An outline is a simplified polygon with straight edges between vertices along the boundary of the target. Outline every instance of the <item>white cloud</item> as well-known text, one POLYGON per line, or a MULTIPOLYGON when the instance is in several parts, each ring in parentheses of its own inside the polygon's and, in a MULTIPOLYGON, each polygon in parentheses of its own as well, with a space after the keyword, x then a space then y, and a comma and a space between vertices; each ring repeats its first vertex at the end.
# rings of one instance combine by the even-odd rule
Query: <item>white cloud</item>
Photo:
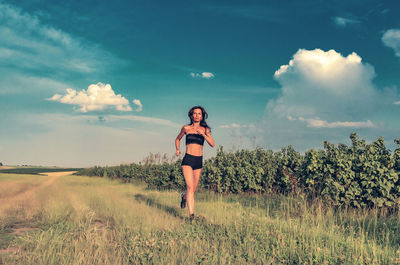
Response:
POLYGON ((282 86, 283 92, 289 96, 296 95, 298 98, 299 86, 302 86, 301 90, 307 90, 307 96, 314 96, 309 98, 312 102, 316 95, 323 96, 330 96, 343 97, 353 95, 357 91, 363 93, 359 96, 363 98, 367 92, 368 98, 373 91, 373 88, 370 82, 375 75, 374 70, 370 65, 361 63, 361 58, 355 52, 345 57, 333 50, 325 51, 319 49, 311 50, 300 49, 294 56, 292 60, 290 60, 288 65, 283 65, 275 72, 274 77, 282 86))
MULTIPOLYGON (((369 120, 365 122, 351 122, 347 121, 343 122, 328 122, 324 120, 318 119, 304 119, 303 117, 299 117, 299 120, 304 121, 307 123, 307 127, 322 128, 347 128, 345 127, 352 128, 372 128, 376 126, 369 120)), ((293 119, 291 120, 296 120, 294 119, 293 119)))
POLYGON ((398 105, 400 105, 400 101, 395 101, 397 102, 393 102, 393 104, 398 105))
POLYGON ((143 110, 143 106, 140 100, 138 99, 134 99, 133 102, 137 107, 136 110, 137 111, 139 112, 143 110))
POLYGON ((233 128, 244 127, 240 125, 241 124, 232 123, 231 126, 233 128))
POLYGON ((201 78, 208 78, 206 79, 210 78, 213 78, 214 76, 214 74, 209 72, 203 72, 201 76, 203 77, 201 78))
POLYGON ((214 77, 214 74, 209 72, 195 73, 191 72, 190 75, 194 78, 199 78, 210 79, 214 77))
POLYGON ((356 122, 346 121, 342 122, 338 121, 334 122, 330 122, 316 118, 311 118, 307 119, 301 116, 297 118, 291 117, 293 116, 288 115, 287 118, 288 120, 293 121, 300 120, 298 121, 306 122, 307 126, 307 127, 322 128, 341 128, 345 127, 356 128, 372 128, 376 126, 369 120, 365 122, 356 122))
POLYGON ((132 111, 128 100, 120 95, 121 94, 116 95, 113 90, 109 84, 97 83, 99 84, 92 84, 88 87, 87 91, 83 89, 83 90, 78 92, 75 90, 70 88, 66 89, 66 95, 55 94, 55 95, 47 100, 57 101, 61 103, 68 104, 79 105, 80 107, 79 111, 84 112, 102 110, 110 106, 114 106, 116 110, 123 111, 132 111))
POLYGON ((333 17, 333 21, 337 26, 341 27, 345 27, 349 24, 355 24, 360 23, 360 21, 353 19, 346 18, 337 16, 338 17, 333 17))
POLYGON ((400 57, 400 29, 389 29, 383 34, 382 39, 382 40, 385 45, 386 46, 391 48, 395 51, 395 55, 400 57))
MULTIPOLYGON (((349 81, 356 81, 360 79, 360 75, 364 72, 360 69, 361 59, 355 52, 345 57, 333 50, 325 51, 319 49, 309 50, 299 49, 292 60, 290 60, 288 65, 282 65, 279 70, 276 71, 274 75, 277 80, 287 84, 287 81, 298 81, 299 78, 304 81, 308 81, 316 85, 320 84, 317 89, 324 89, 329 90, 332 92, 341 92, 352 87, 346 86, 342 88, 336 86, 339 78, 345 78, 342 83, 346 83, 349 81), (327 83, 330 81, 335 81, 334 88, 327 83), (354 76, 348 74, 348 71, 353 72, 354 76), (292 77, 285 78, 290 75, 292 77)), ((373 75, 373 69, 366 69, 370 73, 367 75, 373 75)))
POLYGON ((349 133, 356 131, 368 132, 372 134, 374 130, 381 129, 383 125, 381 121, 373 119, 378 117, 377 113, 393 103, 394 91, 382 92, 375 88, 372 81, 375 76, 374 68, 370 65, 363 62, 361 57, 354 52, 345 56, 334 50, 324 51, 319 49, 311 50, 299 49, 287 65, 283 65, 275 72, 274 77, 281 86, 281 94, 276 98, 271 100, 267 103, 264 115, 258 127, 263 129, 264 146, 271 148, 278 148, 292 144, 300 150, 308 149, 312 147, 321 146, 321 142, 325 140, 334 141, 341 141, 348 138, 349 133))

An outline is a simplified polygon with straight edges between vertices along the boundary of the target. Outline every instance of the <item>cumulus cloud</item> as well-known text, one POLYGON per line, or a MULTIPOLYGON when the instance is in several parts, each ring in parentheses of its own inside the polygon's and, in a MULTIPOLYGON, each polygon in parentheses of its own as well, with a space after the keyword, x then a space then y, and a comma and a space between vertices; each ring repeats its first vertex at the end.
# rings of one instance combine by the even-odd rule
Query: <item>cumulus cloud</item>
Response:
POLYGON ((112 88, 110 84, 97 83, 99 84, 91 84, 87 90, 82 90, 78 92, 75 90, 70 88, 66 89, 66 93, 64 96, 57 94, 47 100, 57 101, 61 103, 68 104, 79 105, 80 107, 78 111, 83 112, 102 110, 106 109, 107 107, 112 106, 117 110, 122 111, 132 111, 128 100, 120 95, 121 94, 116 95, 112 88))
POLYGON ((258 126, 263 129, 264 144, 269 147, 276 148, 291 144, 303 150, 312 146, 319 146, 323 140, 338 140, 347 139, 349 134, 354 131, 361 131, 376 130, 382 124, 372 119, 377 111, 393 103, 393 94, 390 98, 374 87, 372 81, 375 76, 374 68, 370 65, 363 62, 361 57, 354 52, 348 55, 343 55, 334 50, 324 51, 320 49, 309 50, 299 49, 288 63, 279 67, 274 74, 274 78, 281 86, 280 96, 271 100, 267 103, 263 119, 258 126))
POLYGON ((360 23, 360 21, 353 19, 346 18, 337 16, 332 18, 334 23, 336 23, 334 24, 340 27, 345 27, 350 24, 355 24, 360 23))
POLYGON ((190 75, 194 78, 199 78, 210 79, 214 77, 214 74, 209 72, 195 73, 191 72, 190 75))
MULTIPOLYGON (((369 98, 374 94, 374 90, 371 81, 375 74, 373 67, 367 64, 363 64, 360 57, 355 52, 345 57, 333 50, 325 51, 319 49, 311 50, 300 49, 289 62, 289 65, 283 65, 275 72, 274 77, 282 86, 285 98, 289 98, 295 103, 300 99, 309 103, 314 102, 316 97, 330 97, 330 99, 338 99, 346 101, 346 105, 350 99, 350 101, 358 100, 355 95, 358 91, 362 94, 357 97, 365 98, 369 98), (300 89, 303 95, 300 95, 300 89)), ((301 111, 306 111, 304 107, 311 105, 305 103, 301 111)), ((335 102, 335 109, 340 102, 335 102)))
POLYGON ((143 106, 140 100, 138 99, 134 99, 133 102, 137 107, 136 110, 137 111, 139 112, 143 110, 143 106))
POLYGON ((395 52, 396 57, 397 56, 400 56, 400 29, 389 29, 383 34, 382 38, 382 42, 383 42, 385 46, 392 48, 395 52))

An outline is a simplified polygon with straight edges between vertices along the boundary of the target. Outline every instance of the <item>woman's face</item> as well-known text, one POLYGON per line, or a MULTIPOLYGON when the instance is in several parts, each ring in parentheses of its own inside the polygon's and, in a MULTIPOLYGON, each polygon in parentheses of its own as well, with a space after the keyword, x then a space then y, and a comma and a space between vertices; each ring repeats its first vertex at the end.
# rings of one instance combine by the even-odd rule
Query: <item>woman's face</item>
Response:
POLYGON ((200 122, 202 119, 202 113, 201 109, 194 109, 193 111, 192 118, 193 116, 193 121, 196 122, 200 122))

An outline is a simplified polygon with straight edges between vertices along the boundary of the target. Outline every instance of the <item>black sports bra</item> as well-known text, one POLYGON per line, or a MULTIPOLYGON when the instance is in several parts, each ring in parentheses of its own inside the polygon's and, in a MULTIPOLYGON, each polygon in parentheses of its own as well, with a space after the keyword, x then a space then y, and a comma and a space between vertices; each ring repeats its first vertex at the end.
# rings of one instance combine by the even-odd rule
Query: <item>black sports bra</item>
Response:
POLYGON ((186 145, 194 143, 195 144, 203 145, 204 143, 204 136, 200 134, 187 134, 186 137, 186 145))

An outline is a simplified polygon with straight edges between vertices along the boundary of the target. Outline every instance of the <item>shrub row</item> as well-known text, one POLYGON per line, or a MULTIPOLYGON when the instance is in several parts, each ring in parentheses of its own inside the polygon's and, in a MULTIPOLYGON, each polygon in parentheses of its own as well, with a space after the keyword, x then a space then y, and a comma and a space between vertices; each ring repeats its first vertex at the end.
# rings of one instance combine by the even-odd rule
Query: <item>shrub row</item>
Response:
MULTIPOLYGON (((246 192, 269 193, 301 193, 312 198, 318 197, 335 206, 372 207, 393 207, 399 204, 400 192, 400 139, 394 140, 399 147, 392 153, 385 146, 383 138, 379 138, 371 144, 367 144, 364 140, 359 140, 357 134, 353 133, 350 137, 352 143, 350 147, 343 144, 335 145, 325 141, 323 150, 309 150, 304 154, 300 154, 291 146, 283 148, 279 151, 266 150, 261 148, 253 150, 241 150, 234 152, 226 152, 220 146, 216 156, 205 161, 199 187, 221 193, 241 193, 246 192)), ((181 160, 154 164, 147 162, 143 165, 135 163, 113 167, 95 167, 82 170, 76 174, 82 175, 118 178, 126 182, 137 180, 145 181, 150 188, 165 189, 185 189, 185 184, 181 169, 181 160)))

